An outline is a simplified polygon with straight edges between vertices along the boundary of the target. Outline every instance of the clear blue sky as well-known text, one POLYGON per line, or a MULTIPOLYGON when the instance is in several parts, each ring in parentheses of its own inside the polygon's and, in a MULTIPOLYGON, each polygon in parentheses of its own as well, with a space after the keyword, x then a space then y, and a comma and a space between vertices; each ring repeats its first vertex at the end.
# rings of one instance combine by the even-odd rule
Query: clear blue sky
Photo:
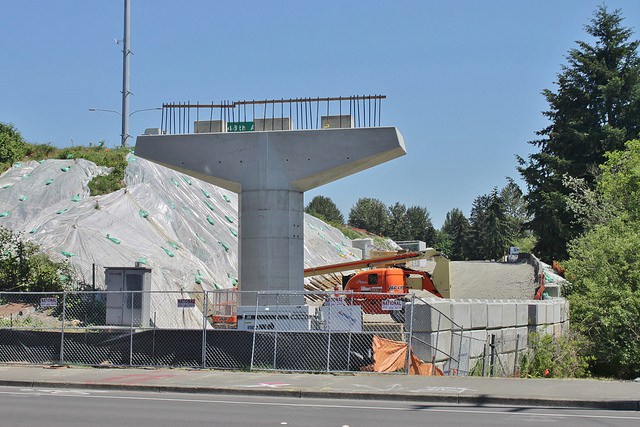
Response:
MULTIPOLYGON (((131 92, 131 111, 171 102, 384 94, 388 97, 383 105, 382 124, 397 126, 405 138, 407 156, 306 193, 305 203, 318 193, 332 198, 346 216, 359 197, 374 197, 389 205, 397 202, 428 207, 435 226, 440 228, 446 212, 457 206, 468 215, 474 198, 506 183, 505 176, 517 178, 515 154, 526 156, 533 149, 528 143, 546 123, 541 113, 547 106, 540 92, 551 87, 567 52, 579 40, 591 41, 583 31, 601 0, 471 1, 386 0, 260 1, 168 0, 131 0, 131 92)), ((88 112, 88 107, 121 110, 121 47, 113 42, 123 33, 123 0, 2 0, 0 34, 0 121, 14 123, 30 143, 48 143, 60 147, 106 141, 107 146, 119 145, 120 118, 116 113, 88 112)), ((607 0, 609 9, 622 8, 626 26, 640 32, 640 0, 607 0)), ((137 136, 147 127, 160 127, 160 111, 134 113, 129 133, 137 136)))

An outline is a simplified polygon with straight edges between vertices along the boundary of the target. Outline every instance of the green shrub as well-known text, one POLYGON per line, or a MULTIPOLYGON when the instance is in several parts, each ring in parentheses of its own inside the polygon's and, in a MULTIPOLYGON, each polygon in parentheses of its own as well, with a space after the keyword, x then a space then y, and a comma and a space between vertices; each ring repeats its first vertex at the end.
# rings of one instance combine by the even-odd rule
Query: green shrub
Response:
POLYGON ((529 349, 520 357, 520 375, 524 378, 550 378, 587 377, 590 358, 584 355, 586 351, 586 340, 578 334, 568 334, 557 337, 549 334, 543 334, 531 333, 529 337, 529 349))

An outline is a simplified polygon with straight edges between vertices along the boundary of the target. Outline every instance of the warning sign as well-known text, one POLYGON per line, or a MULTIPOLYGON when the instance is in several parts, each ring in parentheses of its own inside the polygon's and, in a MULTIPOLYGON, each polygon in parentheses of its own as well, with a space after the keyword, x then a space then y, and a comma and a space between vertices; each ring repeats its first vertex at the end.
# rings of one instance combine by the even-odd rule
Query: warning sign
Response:
POLYGON ((403 302, 399 300, 391 299, 387 300, 383 300, 382 303, 382 308, 383 310, 392 311, 398 311, 402 310, 403 306, 403 302))

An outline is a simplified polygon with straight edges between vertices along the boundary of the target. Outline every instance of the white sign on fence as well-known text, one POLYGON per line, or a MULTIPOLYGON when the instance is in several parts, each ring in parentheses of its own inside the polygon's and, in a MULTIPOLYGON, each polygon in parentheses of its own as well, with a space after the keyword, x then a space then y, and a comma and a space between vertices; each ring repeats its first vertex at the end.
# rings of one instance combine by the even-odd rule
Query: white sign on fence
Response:
POLYGON ((399 300, 392 299, 382 300, 382 308, 383 310, 392 311, 398 311, 402 310, 403 306, 403 302, 399 300))
POLYGON ((177 303, 178 308, 191 308, 195 307, 195 299, 179 299, 178 298, 177 303))
POLYGON ((42 297, 44 298, 40 298, 40 307, 57 307, 58 303, 57 298, 53 297, 42 297))

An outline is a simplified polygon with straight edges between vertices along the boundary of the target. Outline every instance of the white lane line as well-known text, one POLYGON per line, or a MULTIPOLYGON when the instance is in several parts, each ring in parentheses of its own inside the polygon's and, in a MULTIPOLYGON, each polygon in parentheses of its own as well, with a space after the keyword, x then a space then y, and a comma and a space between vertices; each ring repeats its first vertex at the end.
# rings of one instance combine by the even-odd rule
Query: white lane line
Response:
MULTIPOLYGON (((599 415, 565 414, 534 412, 516 414, 506 411, 484 411, 482 407, 478 407, 479 410, 449 409, 418 408, 412 407, 395 407, 348 405, 326 404, 293 403, 273 402, 258 402, 223 400, 190 399, 134 396, 94 395, 89 395, 75 394, 71 395, 57 394, 46 394, 45 396, 64 398, 72 397, 76 399, 104 399, 165 402, 220 404, 294 407, 309 408, 372 410, 393 411, 411 411, 445 413, 474 414, 501 415, 509 415, 515 417, 545 416, 561 418, 602 419, 640 420, 640 416, 619 416, 599 415)), ((40 389, 33 392, 18 392, 0 391, 0 395, 10 395, 19 396, 23 395, 38 396, 43 396, 40 389)), ((419 403, 403 402, 408 405, 422 405, 419 403)), ((558 408, 562 410, 570 409, 572 408, 558 408)), ((527 408, 534 410, 536 408, 527 408)))

